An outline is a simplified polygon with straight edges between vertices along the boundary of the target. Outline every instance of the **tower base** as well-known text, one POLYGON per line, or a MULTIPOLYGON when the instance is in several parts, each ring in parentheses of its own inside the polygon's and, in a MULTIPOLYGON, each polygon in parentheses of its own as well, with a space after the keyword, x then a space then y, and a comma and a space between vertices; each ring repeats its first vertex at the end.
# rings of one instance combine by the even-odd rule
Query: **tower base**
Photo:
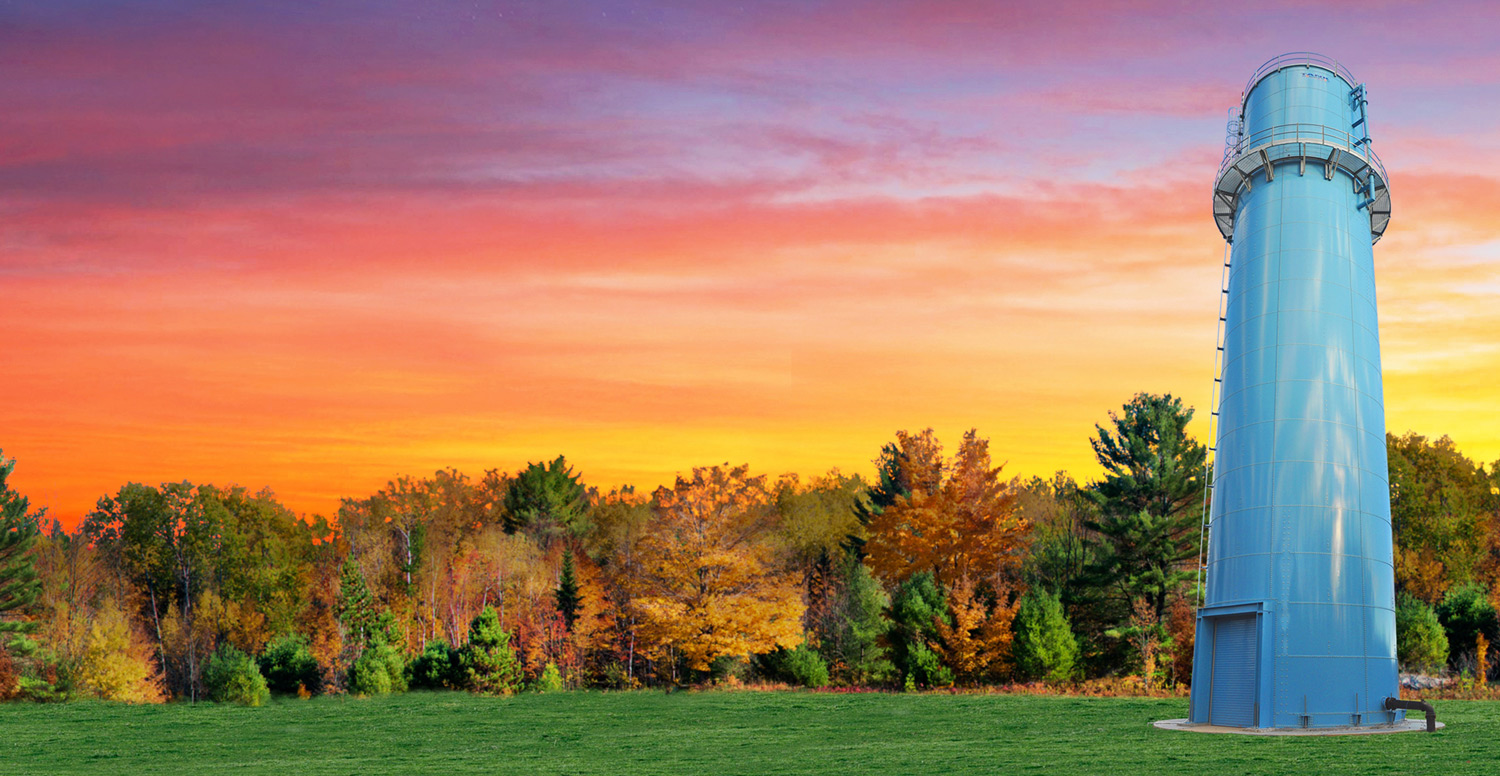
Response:
MULTIPOLYGON (((1219 733, 1258 736, 1314 736, 1361 735, 1412 732, 1425 732, 1427 723, 1420 719, 1405 719, 1392 724, 1306 728, 1254 728, 1190 723, 1186 718, 1155 721, 1153 725, 1157 729, 1201 733, 1219 733)), ((1439 730, 1445 727, 1445 723, 1437 721, 1436 726, 1439 730)))

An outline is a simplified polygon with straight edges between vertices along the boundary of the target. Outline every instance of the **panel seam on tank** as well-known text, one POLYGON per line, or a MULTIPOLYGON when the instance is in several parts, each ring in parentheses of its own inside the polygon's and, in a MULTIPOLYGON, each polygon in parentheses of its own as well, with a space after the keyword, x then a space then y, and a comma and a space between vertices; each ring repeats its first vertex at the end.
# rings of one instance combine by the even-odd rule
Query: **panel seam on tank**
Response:
MULTIPOLYGON (((1308 551, 1292 551, 1284 554, 1295 555, 1311 555, 1331 557, 1359 558, 1372 561, 1393 569, 1393 564, 1369 558, 1361 554, 1308 551)), ((1222 556, 1221 560, 1251 557, 1259 557, 1274 554, 1274 552, 1253 552, 1222 556)), ((1291 508, 1302 508, 1308 505, 1295 505, 1291 508)))
MULTIPOLYGON (((1316 422, 1362 430, 1359 425, 1321 419, 1298 418, 1286 417, 1288 418, 1276 417, 1271 420, 1259 421, 1244 424, 1241 428, 1247 428, 1262 425, 1266 423, 1272 423, 1284 420, 1312 420, 1316 422)), ((1325 382, 1323 381, 1299 380, 1291 380, 1288 382, 1325 382)), ((1347 387, 1331 383, 1324 383, 1338 387, 1347 387)), ((1342 465, 1335 462, 1327 462, 1336 465, 1342 465)))
MULTIPOLYGON (((1348 321, 1352 324, 1359 325, 1356 320, 1339 314, 1327 313, 1317 308, 1300 308, 1278 309, 1277 313, 1284 312, 1313 312, 1329 318, 1348 321)), ((1273 313, 1263 313, 1246 318, 1233 328, 1226 332, 1226 336, 1255 320, 1266 317, 1273 313)), ((1291 343, 1295 344, 1322 344, 1320 343, 1291 343)), ((1280 297, 1278 293, 1278 308, 1280 297)), ((1368 328, 1361 326, 1368 332, 1368 328)))
MULTIPOLYGON (((1316 308, 1293 308, 1286 310, 1277 309, 1276 314, 1283 312, 1313 312, 1325 317, 1355 323, 1354 319, 1338 314, 1324 312, 1316 308)), ((1261 314, 1245 319, 1241 324, 1230 331, 1236 331, 1243 326, 1256 319, 1265 317, 1273 313, 1261 313, 1261 314)), ((1293 344, 1323 344, 1316 342, 1308 342, 1306 343, 1290 343, 1293 344)), ((1278 293, 1278 309, 1279 307, 1279 295, 1278 293)))
MULTIPOLYGON (((1369 512, 1362 509, 1333 507, 1325 504, 1289 504, 1285 507, 1292 509, 1323 509, 1333 511, 1342 509, 1349 512, 1365 516, 1391 526, 1392 521, 1382 517, 1380 512, 1369 512)), ((1269 507, 1247 507, 1231 510, 1226 510, 1224 514, 1236 514, 1266 509, 1269 507)), ((1380 563, 1393 566, 1393 562, 1370 558, 1372 562, 1380 563)))
MULTIPOLYGON (((1383 410, 1383 402, 1380 397, 1365 392, 1352 385, 1346 385, 1326 380, 1310 378, 1289 378, 1280 382, 1297 382, 1316 383, 1328 385, 1354 391, 1360 395, 1380 403, 1383 410)), ((1244 385, 1232 393, 1226 395, 1235 396, 1250 389, 1273 384, 1279 381, 1263 381, 1265 382, 1249 383, 1244 385)), ((1257 421, 1257 423, 1270 421, 1257 421)), ((1379 365, 1370 364, 1374 367, 1379 365)))

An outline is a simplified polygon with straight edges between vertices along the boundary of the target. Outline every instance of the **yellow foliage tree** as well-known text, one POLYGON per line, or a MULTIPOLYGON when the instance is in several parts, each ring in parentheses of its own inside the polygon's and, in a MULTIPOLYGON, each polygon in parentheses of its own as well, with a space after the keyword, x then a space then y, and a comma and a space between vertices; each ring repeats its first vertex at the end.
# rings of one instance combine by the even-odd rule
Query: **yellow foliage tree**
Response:
POLYGON ((872 570, 889 583, 899 583, 920 572, 931 570, 943 588, 953 591, 962 579, 993 580, 1013 570, 1020 560, 1020 551, 1028 534, 1029 521, 1017 510, 1016 495, 1000 477, 1001 467, 992 467, 987 440, 979 438, 975 430, 968 431, 950 467, 943 464, 940 450, 929 429, 918 435, 898 434, 902 453, 897 457, 911 491, 872 519, 867 552, 872 570))
POLYGON ((155 669, 152 644, 133 629, 125 613, 112 601, 108 601, 97 611, 92 623, 77 670, 78 684, 87 692, 101 699, 134 703, 158 703, 165 700, 160 678, 155 669))
POLYGON ((1394 570, 1398 588, 1411 595, 1430 604, 1435 604, 1441 600, 1449 585, 1447 569, 1431 547, 1423 547, 1419 549, 1397 548, 1394 554, 1394 570))
POLYGON ((633 606, 640 614, 642 636, 656 647, 673 647, 694 670, 706 670, 716 657, 766 653, 779 646, 794 648, 802 639, 802 619, 805 609, 796 575, 781 570, 768 535, 772 527, 771 495, 764 477, 750 477, 746 466, 695 468, 691 479, 678 478, 674 489, 660 488, 655 495, 655 519, 637 546, 638 576, 633 582, 633 606))

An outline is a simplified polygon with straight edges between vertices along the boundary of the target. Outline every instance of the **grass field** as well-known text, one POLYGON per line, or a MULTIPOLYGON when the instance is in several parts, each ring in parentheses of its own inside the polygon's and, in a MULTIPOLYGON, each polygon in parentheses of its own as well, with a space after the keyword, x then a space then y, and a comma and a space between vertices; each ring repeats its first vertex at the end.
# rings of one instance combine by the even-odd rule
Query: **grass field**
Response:
POLYGON ((380 699, 331 698, 279 701, 263 708, 180 704, 138 707, 90 703, 0 706, 0 774, 282 773, 303 776, 318 774, 931 774, 964 773, 1149 774, 1500 774, 1500 702, 1440 701, 1438 714, 1450 727, 1440 732, 1327 738, 1270 738, 1164 732, 1149 726, 1156 719, 1186 716, 1184 700, 1073 698, 1020 696, 781 693, 571 693, 482 699, 458 693, 416 693, 380 699))

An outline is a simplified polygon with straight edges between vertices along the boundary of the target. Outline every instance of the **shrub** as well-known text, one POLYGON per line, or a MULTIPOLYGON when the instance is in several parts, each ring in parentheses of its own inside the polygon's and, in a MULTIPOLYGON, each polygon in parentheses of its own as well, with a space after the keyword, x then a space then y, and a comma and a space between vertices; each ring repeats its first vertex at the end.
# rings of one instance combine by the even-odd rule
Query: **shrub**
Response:
POLYGON ((1035 589, 1024 596, 1013 624, 1014 639, 1012 652, 1018 678, 1025 680, 1043 680, 1054 683, 1067 682, 1076 677, 1079 648, 1062 608, 1059 598, 1043 590, 1035 589))
MULTIPOLYGON (((155 667, 152 651, 142 638, 131 628, 127 615, 112 601, 108 601, 98 612, 89 632, 83 653, 74 670, 73 678, 83 692, 105 700, 135 703, 158 703, 165 699, 155 667)), ((0 688, 5 683, 0 678, 0 688)))
POLYGON ((410 665, 410 686, 414 688, 431 689, 462 689, 467 685, 467 679, 460 657, 460 651, 453 648, 444 640, 436 639, 427 643, 423 651, 410 665))
POLYGON ((1495 609, 1488 599, 1487 591, 1483 585, 1476 583, 1467 583, 1451 587, 1437 608, 1437 615, 1447 633, 1450 658, 1456 659, 1475 650, 1476 636, 1482 634, 1492 643, 1500 639, 1500 622, 1495 609))
POLYGON ((366 647, 350 669, 349 678, 350 691, 359 695, 378 695, 407 691, 404 658, 395 648, 381 640, 366 647))
POLYGON ((521 688, 523 677, 521 666, 510 646, 510 634, 501 628, 496 611, 492 606, 486 606, 471 622, 468 644, 461 651, 461 661, 468 685, 473 691, 484 694, 510 694, 521 688))
POLYGON ((1434 671, 1446 665, 1449 649, 1448 637, 1435 611, 1425 602, 1402 593, 1396 605, 1397 654, 1400 665, 1410 670, 1421 671, 1434 671))
POLYGON ((222 703, 236 703, 248 706, 258 706, 268 701, 271 696, 266 681, 252 658, 231 645, 224 644, 210 657, 205 669, 204 682, 210 699, 222 703))
POLYGON ((829 682, 829 672, 827 664, 819 653, 804 642, 791 651, 779 646, 776 651, 767 655, 763 662, 766 666, 770 675, 784 683, 813 688, 825 687, 829 682))
POLYGON ((555 663, 548 662, 536 684, 537 692, 544 693, 560 692, 566 690, 559 670, 555 663))
POLYGON ((366 646, 349 671, 349 687, 351 692, 360 695, 378 695, 407 691, 406 666, 405 656, 393 645, 401 643, 402 636, 393 616, 387 611, 378 616, 368 632, 366 646))
POLYGON ((317 693, 320 688, 321 678, 319 664, 311 653, 307 638, 299 634, 287 634, 271 640, 259 660, 259 667, 271 692, 281 694, 317 693))
POLYGON ((908 653, 907 689, 922 688, 938 688, 951 686, 954 681, 954 674, 947 666, 943 665, 938 654, 925 644, 918 643, 911 646, 908 653))
MULTIPOLYGON (((751 662, 745 655, 722 655, 712 660, 709 665, 707 673, 707 680, 714 684, 724 685, 735 687, 742 685, 750 672, 751 662)), ((692 676, 697 672, 689 671, 684 673, 684 680, 692 676)))

